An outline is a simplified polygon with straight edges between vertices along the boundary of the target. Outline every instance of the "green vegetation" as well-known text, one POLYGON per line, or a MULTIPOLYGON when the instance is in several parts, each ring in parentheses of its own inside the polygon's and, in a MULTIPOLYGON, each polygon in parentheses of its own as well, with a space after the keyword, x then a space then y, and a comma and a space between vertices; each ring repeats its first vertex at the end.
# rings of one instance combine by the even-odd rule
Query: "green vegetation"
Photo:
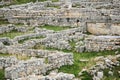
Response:
POLYGON ((60 0, 52 0, 52 2, 58 2, 60 0))
POLYGON ((45 63, 48 64, 48 58, 45 58, 45 63))
POLYGON ((0 25, 3 24, 9 24, 9 23, 6 19, 2 19, 0 16, 0 25))
MULTIPOLYGON (((31 2, 36 2, 37 0, 14 0, 15 3, 19 4, 31 2)), ((44 1, 46 0, 42 0, 40 1, 44 1)), ((38 0, 39 1, 41 0, 38 0)))
MULTIPOLYGON (((0 6, 0 8, 5 7, 12 5, 21 4, 32 2, 37 2, 35 1, 41 2, 46 1, 48 0, 12 0, 14 1, 10 4, 7 4, 0 6)), ((52 2, 58 2, 60 0, 52 0, 52 2)))
POLYGON ((113 75, 108 74, 108 71, 109 73, 110 69, 105 69, 104 72, 104 76, 103 80, 120 80, 120 74, 117 72, 120 71, 120 66, 115 66, 117 67, 112 68, 113 75))
MULTIPOLYGON (((87 69, 96 64, 96 62, 94 60, 95 57, 102 56, 107 57, 105 56, 111 55, 115 55, 115 52, 116 50, 109 51, 95 52, 90 52, 78 53, 73 50, 73 49, 69 51, 67 50, 61 50, 54 48, 48 48, 47 46, 47 48, 44 46, 40 44, 37 44, 39 45, 34 48, 38 49, 42 49, 45 50, 45 49, 54 51, 55 50, 62 51, 67 53, 72 52, 74 56, 74 64, 73 65, 69 65, 61 66, 63 67, 59 68, 59 72, 62 72, 74 74, 76 77, 79 77, 78 74, 82 69, 87 69), (81 59, 85 60, 84 59, 89 61, 87 62, 81 62, 80 59, 81 59)), ((91 79, 90 75, 89 75, 85 72, 83 76, 82 74, 82 80, 91 80, 90 77, 91 79)), ((72 42, 71 43, 71 44, 73 48, 75 44, 72 42)), ((119 53, 120 51, 120 49, 118 49, 119 53)))
POLYGON ((69 29, 69 27, 65 26, 67 27, 55 26, 50 25, 46 25, 44 26, 40 26, 40 28, 45 28, 49 30, 59 31, 67 29, 69 29))
POLYGON ((0 57, 10 56, 10 54, 6 54, 0 53, 0 57))
POLYGON ((13 55, 16 56, 17 59, 20 60, 27 60, 31 58, 29 55, 29 57, 25 55, 24 56, 20 55, 13 55))
POLYGON ((83 71, 81 77, 82 80, 92 80, 92 76, 86 71, 83 71))
MULTIPOLYGON (((16 2, 20 4, 23 3, 33 2, 40 1, 38 2, 42 1, 40 2, 46 1, 48 0, 13 0, 16 2)), ((52 2, 56 2, 60 0, 52 0, 52 2)))
POLYGON ((74 56, 74 64, 70 66, 71 65, 63 66, 58 70, 61 72, 71 73, 75 75, 77 77, 78 77, 78 73, 83 69, 87 69, 94 65, 95 63, 94 58, 100 56, 114 55, 115 55, 115 51, 104 51, 100 52, 91 52, 79 53, 73 52, 74 56), (86 59, 89 61, 87 62, 80 62, 80 59, 86 59))
POLYGON ((46 7, 51 7, 55 8, 60 9, 60 6, 56 6, 50 5, 52 6, 48 6, 46 7))
POLYGON ((0 80, 4 80, 4 70, 2 69, 0 69, 0 80))
POLYGON ((0 37, 8 37, 12 39, 16 36, 22 35, 27 33, 20 32, 12 31, 12 32, 1 34, 0 33, 0 37))

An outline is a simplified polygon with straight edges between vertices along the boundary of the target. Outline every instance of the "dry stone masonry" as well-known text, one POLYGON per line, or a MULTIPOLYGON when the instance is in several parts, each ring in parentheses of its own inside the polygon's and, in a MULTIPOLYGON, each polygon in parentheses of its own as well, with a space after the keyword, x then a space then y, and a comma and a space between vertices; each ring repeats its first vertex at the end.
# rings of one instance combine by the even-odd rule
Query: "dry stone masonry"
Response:
MULTIPOLYGON (((37 2, 34 3, 32 2, 24 4, 12 5, 6 7, 0 8, 0 53, 2 55, 12 55, 10 56, 4 57, 0 57, 0 69, 4 69, 5 73, 5 79, 10 80, 78 80, 76 79, 75 79, 75 75, 61 72, 55 72, 52 70, 58 69, 63 66, 66 65, 73 65, 74 63, 74 56, 72 52, 76 52, 78 53, 95 51, 96 52, 107 50, 115 50, 120 48, 120 1, 118 0, 60 0, 57 2, 53 2, 50 0, 42 2, 35 1, 37 2), (55 28, 61 28, 63 27, 68 29, 58 31, 52 30, 50 30, 46 28, 43 27, 47 25, 54 25, 55 28), (11 32, 22 33, 22 35, 16 36, 13 38, 5 37, 1 37, 5 34, 13 33, 11 32), (3 20, 8 21, 7 25, 1 25, 2 24, 1 20, 3 20), (27 57, 27 59, 26 60, 22 60, 17 57, 27 57), (69 53, 61 52, 65 50, 65 51, 69 51, 69 53)), ((94 60, 99 60, 102 62, 88 70, 88 73, 92 76, 93 80, 100 80, 102 79, 104 74, 103 71, 105 69, 111 69, 115 66, 119 66, 120 65, 119 61, 120 55, 117 55, 113 57, 110 56, 106 57, 99 57, 94 60)), ((1 0, 0 5, 8 4, 1 0)), ((114 73, 111 71, 108 72, 111 76, 114 73)), ((82 73, 83 72, 78 73, 81 75, 82 73)))
POLYGON ((119 71, 115 72, 113 72, 113 70, 115 67, 119 67, 120 65, 119 58, 120 60, 120 55, 112 56, 110 55, 106 57, 102 56, 98 57, 95 58, 96 63, 97 64, 93 66, 87 70, 84 70, 79 73, 79 75, 82 75, 84 71, 86 71, 91 75, 93 80, 99 80, 103 79, 105 73, 104 70, 107 69, 108 69, 107 74, 111 76, 113 76, 113 74, 117 73, 119 75, 120 74, 119 71))
POLYGON ((94 36, 90 38, 86 38, 85 42, 86 50, 89 51, 98 51, 109 50, 113 50, 119 48, 120 48, 120 36, 94 36))

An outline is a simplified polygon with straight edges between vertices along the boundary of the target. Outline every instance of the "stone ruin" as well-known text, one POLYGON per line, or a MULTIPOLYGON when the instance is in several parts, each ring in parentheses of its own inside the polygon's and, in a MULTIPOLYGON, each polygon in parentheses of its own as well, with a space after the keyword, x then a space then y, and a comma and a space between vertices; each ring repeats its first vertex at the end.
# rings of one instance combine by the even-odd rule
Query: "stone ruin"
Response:
MULTIPOLYGON (((59 2, 55 2, 49 1, 41 2, 29 3, 18 5, 13 5, 6 7, 0 8, 0 17, 3 18, 7 19, 10 24, 6 25, 0 25, 0 35, 14 31, 16 32, 20 32, 27 33, 19 36, 15 36, 13 39, 8 37, 4 37, 0 38, 0 53, 3 54, 8 54, 13 56, 7 57, 0 57, 0 68, 4 69, 5 71, 5 77, 6 79, 17 80, 74 80, 75 75, 66 73, 58 72, 51 72, 51 71, 65 65, 70 65, 74 64, 73 54, 71 53, 67 53, 60 51, 63 50, 67 50, 71 52, 74 51, 79 53, 84 52, 88 52, 95 51, 97 52, 107 50, 112 50, 119 49, 120 47, 120 11, 119 0, 110 0, 112 1, 106 0, 68 0, 68 2, 61 0, 59 2), (66 27, 70 26, 70 29, 69 29, 58 31, 44 29, 38 26, 43 26, 45 25, 52 25, 62 27, 62 26, 66 27), (14 56, 25 56, 32 59, 24 60, 20 60, 14 56), (44 50, 44 48, 57 49, 54 51, 48 50, 44 50), (28 32, 31 27, 32 26, 35 28, 31 30, 33 31, 28 32), (22 24, 24 25, 18 27, 16 24, 22 24), (34 48, 37 46, 40 47, 44 47, 39 49, 34 48), (50 72, 49 74, 48 75, 49 70, 50 72)), ((94 80, 99 77, 95 73, 91 75, 93 75, 94 80)), ((103 66, 110 65, 112 64, 107 63, 103 66)), ((114 64, 117 65, 117 63, 114 64)), ((91 73, 92 69, 90 72, 91 73)))
POLYGON ((52 25, 67 26, 78 27, 82 27, 84 28, 84 32, 86 32, 86 30, 91 33, 97 34, 99 35, 104 34, 108 34, 110 33, 114 35, 119 35, 120 33, 119 31, 114 31, 119 29, 120 16, 119 9, 119 0, 117 3, 117 0, 110 0, 112 1, 106 0, 105 1, 99 0, 96 1, 92 0, 84 0, 86 1, 78 0, 73 0, 67 1, 67 0, 64 2, 65 1, 56 2, 52 3, 51 1, 40 2, 32 3, 33 2, 29 3, 20 5, 13 5, 6 8, 1 8, 0 11, 0 15, 1 17, 5 17, 10 23, 22 23, 26 25, 32 25, 36 26, 44 24, 52 25), (91 31, 91 26, 93 26, 92 28, 95 30, 99 29, 99 27, 102 27, 107 31, 103 32, 102 29, 99 33, 91 31), (58 6, 60 7, 64 5, 73 6, 73 7, 67 8, 60 8, 48 7, 52 5, 58 6), (79 5, 83 7, 78 8, 74 7, 75 6, 73 5, 79 5), (98 29, 94 28, 95 25, 95 28, 97 24, 98 29), (112 29, 114 29, 113 31, 109 31, 112 29), (110 7, 111 9, 108 8, 110 7), (88 7, 89 6, 91 7, 88 7))
MULTIPOLYGON (((119 58, 120 60, 120 55, 118 54, 119 55, 112 56, 110 55, 106 57, 102 56, 100 56, 95 58, 96 63, 97 64, 93 66, 88 69, 89 70, 83 69, 80 73, 79 71, 79 76, 81 76, 84 72, 88 72, 92 77, 92 80, 99 80, 103 79, 105 73, 104 70, 107 69, 111 69, 107 71, 109 72, 106 72, 109 74, 107 75, 113 76, 113 75, 115 72, 113 72, 113 70, 116 66, 119 67, 120 65, 119 58)), ((116 72, 118 75, 120 75, 119 71, 116 72)))

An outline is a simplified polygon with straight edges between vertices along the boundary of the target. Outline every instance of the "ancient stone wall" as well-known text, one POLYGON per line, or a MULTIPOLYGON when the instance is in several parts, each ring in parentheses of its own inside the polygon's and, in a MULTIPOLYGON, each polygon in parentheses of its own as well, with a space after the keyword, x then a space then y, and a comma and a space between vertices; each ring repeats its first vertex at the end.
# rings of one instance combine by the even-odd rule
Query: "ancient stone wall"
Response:
POLYGON ((88 32, 89 32, 95 35, 120 35, 120 29, 119 24, 114 24, 108 23, 110 24, 100 23, 87 23, 87 28, 88 32))
POLYGON ((85 42, 86 50, 87 51, 100 51, 109 50, 113 50, 119 48, 120 48, 120 37, 118 36, 95 36, 97 37, 86 38, 85 42))
POLYGON ((24 80, 22 79, 26 80, 29 79, 27 80, 31 79, 44 80, 48 79, 51 80, 51 79, 58 80, 64 79, 65 80, 73 80, 74 76, 75 75, 59 72, 61 73, 54 73, 56 72, 52 73, 54 72, 50 73, 50 74, 46 76, 40 75, 41 76, 31 75, 23 78, 15 79, 16 80, 24 80))

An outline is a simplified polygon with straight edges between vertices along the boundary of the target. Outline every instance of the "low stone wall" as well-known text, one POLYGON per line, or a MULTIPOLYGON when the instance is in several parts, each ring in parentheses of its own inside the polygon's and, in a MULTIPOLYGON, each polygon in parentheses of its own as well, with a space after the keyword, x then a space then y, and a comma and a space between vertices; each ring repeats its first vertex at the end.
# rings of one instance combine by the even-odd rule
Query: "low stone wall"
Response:
POLYGON ((34 33, 24 34, 26 35, 17 36, 13 39, 13 43, 15 40, 15 42, 24 40, 34 38, 45 37, 49 34, 51 34, 55 31, 51 30, 43 29, 35 27, 37 28, 34 29, 34 33))
POLYGON ((22 32, 26 32, 27 30, 27 28, 25 27, 20 27, 22 26, 18 27, 14 26, 16 25, 10 24, 8 25, 1 25, 0 30, 0 34, 7 33, 13 31, 22 32))
POLYGON ((32 58, 31 60, 23 61, 19 61, 18 64, 15 65, 7 68, 5 70, 5 78, 14 80, 15 79, 19 78, 26 77, 33 74, 38 75, 42 74, 46 74, 47 71, 50 70, 54 69, 59 68, 64 65, 72 65, 73 63, 73 55, 69 54, 66 54, 62 53, 64 54, 57 52, 59 53, 55 53, 55 55, 51 54, 47 55, 49 56, 43 59, 39 58, 32 58))
POLYGON ((45 45, 47 47, 56 48, 62 50, 64 49, 71 50, 71 44, 70 46, 69 41, 73 41, 77 42, 78 41, 81 39, 83 39, 85 35, 81 33, 81 27, 77 28, 75 28, 67 30, 65 30, 52 34, 48 34, 47 37, 41 40, 41 44, 45 45))
POLYGON ((1 63, 0 66, 4 68, 5 68, 5 78, 14 80, 15 79, 30 76, 28 75, 37 74, 35 75, 42 74, 46 74, 47 71, 50 70, 54 69, 59 68, 64 65, 72 65, 74 60, 73 59, 73 54, 71 53, 67 53, 56 51, 39 50, 29 49, 23 49, 17 48, 10 46, 5 46, 4 48, 0 50, 1 53, 7 53, 13 55, 22 56, 37 57, 41 57, 39 58, 33 58, 29 60, 25 61, 20 61, 19 59, 19 61, 15 58, 14 57, 0 58, 1 63))
POLYGON ((83 75, 81 74, 85 71, 89 72, 87 73, 91 75, 93 80, 102 80, 103 79, 105 75, 103 74, 107 74, 110 76, 113 76, 113 74, 117 74, 120 75, 119 71, 114 72, 114 70, 112 70, 116 67, 119 67, 120 65, 120 61, 119 63, 120 57, 120 55, 118 55, 112 56, 110 55, 106 57, 102 56, 100 56, 95 58, 96 65, 93 66, 87 70, 84 70, 79 73, 79 75, 83 75), (107 72, 105 73, 104 72, 105 69, 107 69, 107 72))
POLYGON ((0 38, 0 42, 5 45, 12 45, 13 43, 11 39, 7 37, 2 37, 4 38, 0 38))
POLYGON ((48 63, 52 64, 53 68, 59 67, 57 68, 59 68, 64 65, 72 65, 74 60, 73 61, 73 57, 72 53, 68 53, 64 54, 63 52, 63 54, 59 52, 56 52, 57 55, 52 54, 48 55, 48 63))
POLYGON ((6 25, 8 26, 4 26, 0 27, 0 34, 2 34, 6 32, 12 32, 10 31, 14 30, 14 26, 12 25, 6 25))
POLYGON ((85 43, 86 52, 87 51, 99 51, 108 50, 112 50, 120 48, 120 37, 118 36, 94 36, 90 38, 86 38, 85 43))
POLYGON ((25 76, 32 75, 33 73, 36 74, 40 74, 44 73, 42 74, 46 73, 47 70, 46 69, 47 65, 44 63, 44 59, 30 59, 32 60, 25 61, 21 61, 17 64, 15 66, 9 67, 5 69, 5 78, 14 80, 15 79, 25 76))
POLYGON ((37 76, 33 75, 27 76, 29 77, 14 79, 17 80, 36 80, 34 79, 39 80, 47 80, 45 79, 50 80, 73 80, 74 77, 76 77, 72 74, 70 74, 59 72, 61 73, 52 73, 46 76, 39 75, 37 76))
POLYGON ((0 68, 5 68, 10 67, 17 64, 19 62, 16 57, 12 56, 10 57, 0 57, 0 68))

